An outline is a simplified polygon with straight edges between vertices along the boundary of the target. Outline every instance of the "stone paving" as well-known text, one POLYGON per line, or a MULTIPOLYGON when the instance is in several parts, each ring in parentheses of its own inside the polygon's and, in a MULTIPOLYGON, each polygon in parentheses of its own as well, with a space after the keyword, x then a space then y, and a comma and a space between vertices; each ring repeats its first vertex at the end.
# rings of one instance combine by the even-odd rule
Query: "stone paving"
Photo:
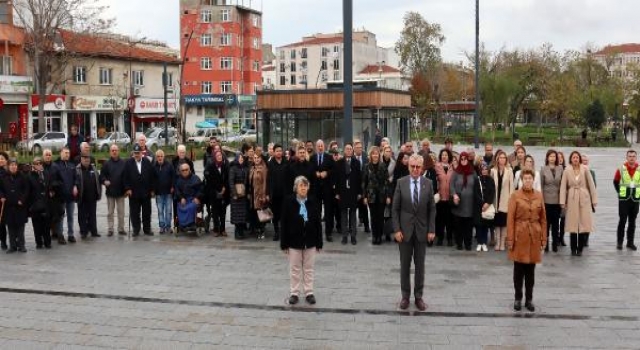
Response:
MULTIPOLYGON (((617 205, 612 184, 613 170, 624 158, 624 149, 587 149, 596 172, 600 199, 596 216, 597 228, 583 257, 570 257, 568 246, 557 253, 546 254, 537 269, 534 297, 537 308, 536 314, 512 312, 512 265, 503 253, 459 252, 446 247, 431 248, 427 251, 425 296, 430 309, 425 313, 418 313, 413 305, 407 313, 396 308, 399 298, 399 254, 394 244, 372 246, 364 233, 360 232, 358 246, 327 243, 316 264, 316 306, 287 307, 288 281, 288 263, 275 242, 248 240, 237 242, 231 238, 154 236, 135 239, 105 236, 47 250, 35 250, 30 223, 27 230, 27 254, 0 255, 0 349, 245 349, 249 348, 310 349, 517 349, 549 348, 640 349, 640 259, 638 253, 615 250, 615 227, 617 223, 617 205)), ((99 204, 99 225, 106 234, 105 201, 99 204)), ((531 148, 539 165, 547 149, 531 148)))

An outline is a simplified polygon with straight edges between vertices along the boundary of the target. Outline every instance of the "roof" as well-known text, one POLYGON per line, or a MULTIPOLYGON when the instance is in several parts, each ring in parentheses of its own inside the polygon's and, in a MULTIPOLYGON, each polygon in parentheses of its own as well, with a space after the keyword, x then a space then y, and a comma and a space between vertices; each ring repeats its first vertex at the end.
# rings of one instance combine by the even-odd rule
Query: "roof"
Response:
POLYGON ((77 54, 124 59, 129 60, 137 60, 151 62, 180 64, 181 62, 177 56, 165 54, 160 52, 140 47, 134 43, 130 43, 115 40, 96 35, 77 33, 65 30, 60 30, 60 34, 65 50, 77 54))
POLYGON ((283 46, 281 48, 287 48, 303 46, 321 45, 325 44, 329 44, 342 43, 343 39, 342 34, 336 34, 336 36, 326 37, 316 37, 283 46))
POLYGON ((402 72, 398 69, 387 65, 378 66, 377 64, 374 65, 367 65, 364 69, 359 72, 359 74, 370 74, 389 73, 398 73, 402 72), (382 72, 379 71, 380 68, 382 68, 382 72))
POLYGON ((262 71, 275 71, 276 67, 272 65, 267 65, 269 66, 264 66, 262 67, 262 71))
POLYGON ((597 54, 606 55, 610 54, 631 53, 640 53, 640 43, 625 43, 627 44, 613 45, 609 45, 605 47, 601 50, 596 53, 597 54))

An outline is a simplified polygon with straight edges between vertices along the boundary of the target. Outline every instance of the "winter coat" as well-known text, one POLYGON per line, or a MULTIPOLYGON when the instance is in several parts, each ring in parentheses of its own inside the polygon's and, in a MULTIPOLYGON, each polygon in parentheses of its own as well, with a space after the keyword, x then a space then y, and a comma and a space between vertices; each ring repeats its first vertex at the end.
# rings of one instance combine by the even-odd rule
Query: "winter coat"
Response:
POLYGON ((305 223, 303 218, 299 214, 301 206, 297 199, 296 195, 290 195, 283 202, 282 215, 285 220, 282 220, 280 245, 282 250, 291 248, 300 250, 311 248, 322 249, 323 245, 322 232, 320 214, 321 209, 314 198, 308 197, 305 203, 308 219, 309 220, 305 223))
POLYGON ((28 176, 30 189, 28 202, 29 216, 33 219, 46 219, 50 218, 48 201, 49 193, 49 180, 43 171, 42 176, 36 171, 31 171, 28 176))
POLYGON ((336 175, 334 179, 335 192, 339 197, 338 202, 340 208, 356 208, 358 204, 358 196, 362 195, 362 179, 359 162, 352 156, 350 163, 350 171, 347 175, 347 163, 346 158, 340 159, 336 164, 334 171, 336 175))
POLYGON ((213 162, 206 167, 204 173, 204 196, 207 203, 211 204, 215 200, 223 200, 226 204, 229 200, 229 196, 230 192, 228 179, 229 175, 228 165, 223 162, 220 168, 213 162), (222 198, 218 198, 218 193, 221 193, 225 189, 222 198))
POLYGON ((309 196, 315 196, 315 175, 314 171, 315 167, 308 161, 295 161, 288 164, 287 194, 293 194, 293 186, 295 179, 299 176, 304 176, 309 181, 310 185, 309 192, 309 196))
POLYGON ((438 187, 438 192, 440 196, 440 201, 446 202, 452 200, 450 190, 450 185, 452 177, 455 172, 451 164, 446 164, 438 162, 435 167, 437 177, 438 187), (448 168, 447 172, 444 170, 445 164, 448 168))
POLYGON ((268 170, 266 165, 264 161, 259 165, 255 165, 251 167, 249 174, 249 195, 250 205, 252 209, 264 209, 267 205, 267 198, 268 194, 267 190, 268 170))
POLYGON ((111 158, 103 164, 100 173, 100 182, 102 185, 106 181, 110 182, 110 186, 105 186, 106 190, 106 196, 109 197, 116 198, 124 196, 125 191, 124 189, 123 176, 125 168, 125 160, 120 158, 115 159, 111 158))
POLYGON ((391 198, 392 194, 390 190, 390 185, 388 181, 388 172, 384 163, 380 162, 376 165, 370 162, 365 166, 362 177, 362 182, 363 196, 367 199, 368 203, 386 203, 386 198, 391 198))
MULTIPOLYGON (((474 173, 466 175, 459 173, 456 172, 453 176, 450 183, 450 191, 451 195, 456 194, 461 198, 458 205, 452 205, 451 210, 452 214, 458 217, 469 218, 473 217, 475 205, 475 195, 474 188, 477 177, 474 173), (467 178, 467 182, 465 187, 463 182, 465 175, 467 178)), ((451 201, 453 202, 453 197, 451 201)))
POLYGON ((175 185, 175 190, 174 195, 176 199, 180 201, 180 200, 184 199, 188 201, 197 198, 200 200, 202 199, 202 183, 199 177, 192 173, 186 178, 180 175, 177 179, 175 185))
POLYGON ((484 204, 493 205, 495 198, 495 184, 493 180, 490 176, 481 176, 476 177, 476 181, 474 183, 475 200, 474 215, 474 222, 478 225, 482 225, 486 227, 489 227, 493 225, 493 220, 487 220, 482 218, 482 208, 484 204))
POLYGON ((514 176, 512 171, 510 167, 505 167, 502 178, 502 186, 498 194, 499 186, 498 182, 499 178, 498 167, 494 167, 496 168, 491 169, 491 177, 493 178, 495 187, 495 199, 494 204, 496 212, 500 212, 505 213, 508 211, 509 199, 515 190, 514 186, 514 176))
POLYGON ((132 157, 126 161, 124 175, 124 182, 125 192, 131 190, 131 198, 142 199, 150 198, 151 194, 154 190, 156 181, 156 173, 150 161, 145 157, 141 157, 141 172, 138 172, 135 158, 132 157))
POLYGON ((65 202, 69 202, 74 201, 74 199, 72 191, 75 184, 75 176, 76 172, 74 163, 70 161, 64 161, 60 159, 55 161, 54 165, 57 169, 57 172, 62 182, 61 187, 61 191, 65 202))
POLYGON ((176 178, 176 172, 173 165, 165 160, 164 160, 162 164, 156 161, 153 165, 156 175, 156 181, 154 189, 156 195, 167 195, 171 194, 174 187, 175 182, 176 178))
POLYGON ((293 187, 289 187, 288 176, 288 167, 289 163, 283 157, 279 164, 274 157, 268 163, 268 188, 270 199, 274 201, 274 198, 285 198, 291 191, 293 187))
POLYGON ((176 176, 180 176, 180 165, 185 163, 189 165, 191 173, 191 174, 195 174, 194 164, 193 163, 190 159, 186 157, 181 159, 177 156, 173 158, 171 163, 175 171, 176 175, 176 176))
POLYGON ((517 190, 511 197, 509 201, 507 220, 507 237, 506 242, 509 249, 508 255, 510 260, 521 263, 532 264, 541 262, 541 250, 547 245, 547 224, 545 208, 543 198, 540 192, 533 190, 528 191, 522 190, 517 190))
POLYGON ((555 177, 549 166, 543 166, 540 171, 540 181, 542 190, 541 191, 544 199, 544 203, 549 204, 559 204, 559 200, 560 188, 562 177, 564 171, 562 167, 559 166, 555 167, 555 177))
POLYGON ((89 169, 84 169, 80 163, 76 167, 76 182, 75 186, 77 187, 78 191, 77 201, 81 203, 84 199, 86 192, 92 189, 84 188, 84 176, 93 176, 95 179, 95 187, 96 201, 100 201, 102 193, 102 188, 101 184, 99 180, 99 175, 97 171, 94 166, 90 165, 89 169))
POLYGON ((236 161, 231 163, 229 174, 229 184, 230 194, 231 224, 244 224, 247 222, 248 200, 246 195, 243 197, 237 197, 235 185, 238 184, 243 184, 246 190, 248 179, 248 173, 249 171, 246 163, 240 164, 236 161))
POLYGON ((586 167, 580 165, 579 177, 576 179, 572 166, 568 166, 564 171, 561 182, 560 191, 560 204, 565 206, 565 232, 574 233, 589 233, 593 231, 592 215, 592 211, 597 203, 597 194, 594 182, 590 173, 586 167))
POLYGON ((23 225, 28 221, 28 202, 30 190, 29 181, 26 175, 20 172, 13 174, 7 173, 0 181, 0 198, 6 198, 2 219, 2 223, 12 227, 23 225), (17 203, 19 202, 23 203, 20 205, 17 203))

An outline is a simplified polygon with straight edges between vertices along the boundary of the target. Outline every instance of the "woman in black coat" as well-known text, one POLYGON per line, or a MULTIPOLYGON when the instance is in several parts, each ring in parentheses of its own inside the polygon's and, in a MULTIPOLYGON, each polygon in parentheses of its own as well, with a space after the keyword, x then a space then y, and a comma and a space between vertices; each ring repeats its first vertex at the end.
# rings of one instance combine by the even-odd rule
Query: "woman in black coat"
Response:
POLYGON ((229 183, 231 215, 231 223, 236 226, 234 235, 236 240, 245 239, 244 232, 247 221, 248 208, 247 187, 249 169, 243 155, 238 153, 235 160, 231 163, 229 173, 228 183, 229 183))
POLYGON ((229 199, 229 170, 221 151, 216 151, 205 169, 204 175, 205 181, 205 196, 207 199, 207 203, 211 210, 209 213, 210 218, 213 222, 213 233, 215 237, 223 236, 227 236, 225 228, 226 209, 229 199))
POLYGON ((479 167, 479 172, 478 181, 475 181, 474 186, 475 199, 474 216, 474 221, 476 229, 477 247, 477 251, 488 251, 487 244, 489 229, 493 228, 493 219, 486 219, 482 218, 482 212, 487 210, 491 205, 492 207, 495 197, 495 183, 490 174, 489 167, 486 163, 481 163, 479 167))
POLYGON ((51 248, 50 219, 51 217, 48 203, 49 191, 49 180, 46 175, 40 157, 35 157, 32 164, 32 170, 29 175, 30 194, 29 203, 29 213, 33 228, 36 245, 36 249, 51 248))
POLYGON ((320 210, 315 198, 308 196, 310 184, 309 179, 299 175, 294 181, 294 195, 288 197, 284 200, 282 212, 286 220, 282 221, 281 242, 281 249, 288 255, 290 264, 290 293, 289 304, 296 304, 299 300, 298 294, 302 284, 306 301, 310 304, 315 304, 316 300, 313 291, 315 255, 322 249, 323 245, 320 210))
MULTIPOLYGON (((7 173, 7 164, 9 157, 7 153, 2 151, 0 154, 0 182, 7 173)), ((7 232, 6 225, 0 221, 0 244, 2 250, 8 250, 7 239, 7 232)), ((3 203, 0 203, 0 208, 2 207, 3 203)))
POLYGON ((0 181, 0 201, 2 201, 5 207, 2 213, 2 223, 7 225, 9 236, 9 248, 6 253, 13 253, 17 251, 26 252, 24 232, 25 225, 28 220, 29 181, 26 175, 18 171, 18 166, 16 158, 9 161, 9 171, 0 181))

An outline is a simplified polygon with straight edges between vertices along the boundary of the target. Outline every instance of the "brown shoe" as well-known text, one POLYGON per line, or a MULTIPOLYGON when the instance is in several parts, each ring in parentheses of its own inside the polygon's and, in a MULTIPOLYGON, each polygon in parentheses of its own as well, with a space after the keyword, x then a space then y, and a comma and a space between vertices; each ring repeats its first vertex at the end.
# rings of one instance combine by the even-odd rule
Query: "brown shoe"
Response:
POLYGON ((419 311, 424 311, 427 309, 427 305, 426 304, 423 300, 422 298, 416 298, 415 300, 415 304, 419 311))
POLYGON ((405 310, 408 308, 410 303, 408 298, 402 298, 402 299, 399 305, 400 309, 405 310))

